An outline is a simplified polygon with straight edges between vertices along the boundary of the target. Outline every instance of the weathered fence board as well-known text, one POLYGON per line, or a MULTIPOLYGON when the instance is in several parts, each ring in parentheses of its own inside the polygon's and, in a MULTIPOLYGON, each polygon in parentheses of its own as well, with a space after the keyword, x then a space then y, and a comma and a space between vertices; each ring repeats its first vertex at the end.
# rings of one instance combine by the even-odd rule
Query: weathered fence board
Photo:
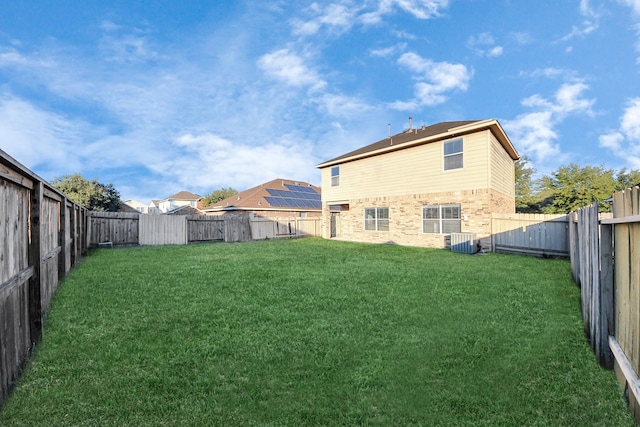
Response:
POLYGON ((181 245, 187 243, 187 221, 185 216, 163 215, 139 215, 139 241, 140 245, 181 245))
POLYGON ((622 378, 621 387, 630 389, 629 403, 631 411, 640 419, 640 405, 638 401, 637 387, 633 382, 640 370, 640 303, 640 187, 635 187, 615 194, 613 198, 613 219, 602 221, 603 225, 610 225, 614 227, 614 292, 615 322, 614 335, 611 339, 610 345, 615 354, 618 377, 622 378), (628 374, 629 368, 634 372, 633 377, 628 374))
POLYGON ((11 385, 18 376, 20 367, 26 359, 31 345, 30 335, 29 308, 29 289, 28 284, 33 272, 29 267, 28 245, 29 213, 29 189, 16 184, 14 180, 7 180, 2 178, 9 172, 1 163, 0 170, 7 170, 4 174, 0 175, 0 402, 4 399, 11 385))
POLYGON ((569 256, 569 222, 568 215, 524 214, 492 214, 492 251, 497 252, 522 253, 541 256, 569 256))
POLYGON ((589 338, 591 346, 601 365, 608 368, 613 368, 613 357, 609 344, 609 335, 613 333, 614 318, 613 303, 613 250, 612 231, 610 226, 601 226, 597 201, 593 204, 570 214, 570 250, 573 276, 575 281, 581 288, 581 308, 585 333, 589 338))
POLYGON ((222 217, 208 216, 187 216, 187 241, 190 243, 194 242, 217 241, 224 241, 224 220, 222 217))
POLYGON ((109 242, 115 245, 122 246, 135 245, 139 245, 139 223, 140 215, 134 213, 112 212, 89 212, 90 222, 89 233, 90 231, 90 245, 95 246, 100 243, 109 242))
POLYGON ((21 371, 34 345, 39 341, 42 331, 42 321, 60 279, 80 258, 86 251, 85 228, 85 209, 68 201, 65 196, 0 149, 0 403, 4 400, 21 371))

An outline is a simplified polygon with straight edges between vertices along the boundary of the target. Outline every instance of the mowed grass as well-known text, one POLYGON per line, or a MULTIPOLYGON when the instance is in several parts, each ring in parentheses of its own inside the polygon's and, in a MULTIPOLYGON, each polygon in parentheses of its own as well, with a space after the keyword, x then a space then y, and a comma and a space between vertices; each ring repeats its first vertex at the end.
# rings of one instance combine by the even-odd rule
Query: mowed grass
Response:
POLYGON ((43 341, 14 392, 0 412, 1 426, 33 426, 334 425, 533 425, 568 426, 635 425, 625 406, 613 372, 600 369, 585 339, 581 320, 579 289, 572 283, 568 261, 493 254, 470 256, 445 251, 387 245, 370 245, 315 239, 101 250, 86 258, 62 283, 46 321, 43 341))

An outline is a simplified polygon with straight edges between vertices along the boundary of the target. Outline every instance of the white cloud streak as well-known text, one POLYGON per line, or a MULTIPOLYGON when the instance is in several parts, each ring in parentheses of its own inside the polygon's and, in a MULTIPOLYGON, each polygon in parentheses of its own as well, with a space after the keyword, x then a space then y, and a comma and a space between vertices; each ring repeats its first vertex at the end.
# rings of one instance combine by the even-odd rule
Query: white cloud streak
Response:
POLYGON ((366 26, 379 24, 386 16, 394 14, 400 11, 409 14, 415 18, 423 20, 439 17, 449 4, 449 0, 379 0, 375 2, 364 2, 361 6, 349 1, 334 2, 326 4, 312 3, 307 12, 311 17, 306 20, 295 18, 290 21, 294 34, 300 36, 312 36, 325 29, 329 34, 342 34, 358 24, 366 26))
POLYGON ((445 62, 436 62, 422 57, 412 52, 408 52, 400 56, 397 62, 401 66, 414 73, 414 78, 417 82, 414 87, 414 98, 408 101, 397 101, 391 104, 390 107, 399 110, 411 110, 421 106, 431 106, 440 104, 446 101, 448 92, 461 91, 466 91, 473 73, 465 65, 445 62))
POLYGON ((601 135, 599 139, 600 146, 609 149, 618 157, 625 160, 631 168, 640 168, 640 97, 636 97, 628 101, 620 120, 619 128, 608 133, 601 135))
POLYGON ((583 19, 580 25, 573 25, 571 32, 560 39, 561 41, 565 42, 575 38, 583 38, 596 31, 599 27, 600 13, 592 8, 589 0, 581 0, 579 6, 579 12, 583 19))
POLYGON ((503 47, 496 44, 494 37, 489 32, 486 32, 470 36, 467 41, 467 47, 474 52, 477 56, 492 57, 497 57, 502 55, 503 51, 503 47))
POLYGON ((592 108, 595 103, 594 99, 585 98, 584 94, 590 87, 582 81, 573 81, 562 84, 551 99, 545 98, 538 94, 533 95, 522 100, 522 105, 533 110, 519 115, 513 120, 505 120, 503 124, 510 137, 521 153, 531 157, 536 163, 556 162, 562 158, 562 150, 558 142, 559 136, 555 128, 570 115, 583 115, 594 116, 592 108))
POLYGON ((299 87, 308 87, 312 90, 316 91, 325 88, 327 84, 319 75, 305 64, 303 58, 287 49, 282 49, 263 55, 258 61, 258 66, 268 74, 288 85, 299 87))

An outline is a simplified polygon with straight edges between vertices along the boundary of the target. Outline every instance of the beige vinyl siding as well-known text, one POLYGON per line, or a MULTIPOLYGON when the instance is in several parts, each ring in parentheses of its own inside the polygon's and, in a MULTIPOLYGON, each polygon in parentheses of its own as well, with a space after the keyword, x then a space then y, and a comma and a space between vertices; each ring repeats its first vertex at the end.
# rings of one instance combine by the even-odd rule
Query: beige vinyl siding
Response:
POLYGON ((431 193, 468 190, 473 189, 484 189, 489 187, 489 166, 487 160, 489 156, 489 130, 463 136, 463 168, 444 172, 443 157, 443 145, 445 141, 440 141, 388 153, 382 155, 340 164, 340 186, 331 188, 331 167, 322 168, 322 197, 324 201, 348 200, 354 198, 407 195, 408 194, 431 193))
POLYGON ((506 195, 515 197, 515 170, 514 161, 502 147, 495 137, 491 134, 491 188, 500 192, 506 195))

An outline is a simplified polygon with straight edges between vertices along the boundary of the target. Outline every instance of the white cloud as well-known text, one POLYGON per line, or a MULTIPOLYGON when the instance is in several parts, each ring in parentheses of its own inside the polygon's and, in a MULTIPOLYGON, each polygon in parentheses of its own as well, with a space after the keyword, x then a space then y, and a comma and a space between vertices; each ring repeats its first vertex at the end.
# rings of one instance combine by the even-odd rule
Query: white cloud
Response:
POLYGON ((80 134, 80 128, 87 130, 85 125, 75 124, 64 117, 41 109, 28 102, 14 96, 6 94, 0 98, 0 134, 2 138, 2 148, 12 156, 29 167, 40 165, 46 165, 47 169, 55 170, 66 162, 71 162, 70 167, 80 168, 81 164, 74 158, 65 154, 81 143, 80 134))
POLYGON ((594 114, 592 110, 595 100, 584 97, 584 93, 589 89, 588 85, 581 81, 572 81, 561 85, 555 93, 552 99, 545 98, 539 94, 535 94, 522 100, 522 105, 535 111, 518 115, 514 120, 505 120, 503 125, 521 153, 532 157, 537 162, 542 163, 552 161, 557 161, 563 157, 558 142, 558 134, 555 128, 570 114, 580 114, 590 116, 594 114))
POLYGON ((595 31, 599 28, 600 13, 596 12, 591 6, 589 0, 581 0, 579 6, 579 12, 583 19, 580 25, 573 25, 571 32, 560 39, 562 41, 568 41, 574 38, 583 38, 595 31))
POLYGON ((510 38, 514 40, 516 44, 521 45, 526 45, 531 43, 533 39, 531 35, 529 33, 525 32, 514 32, 510 33, 510 38))
POLYGON ((476 54, 480 56, 493 57, 497 57, 502 55, 503 51, 503 47, 496 44, 494 37, 489 32, 485 32, 477 35, 473 35, 468 38, 467 43, 467 47, 473 51, 476 54))
POLYGON ((325 94, 316 101, 321 107, 321 109, 331 116, 344 118, 345 117, 351 117, 368 114, 373 108, 368 104, 363 101, 356 98, 342 95, 332 94, 325 94))
POLYGON ((610 149, 618 158, 624 159, 631 168, 640 168, 640 96, 627 101, 624 112, 621 117, 619 129, 611 131, 600 136, 599 140, 600 146, 610 149))
POLYGON ((378 49, 370 49, 370 55, 376 57, 390 57, 395 55, 399 52, 405 51, 407 44, 405 43, 401 43, 396 45, 378 49))
POLYGON ((296 135, 286 135, 273 141, 258 145, 252 145, 230 140, 211 133, 183 134, 174 141, 175 146, 182 150, 182 155, 168 159, 164 164, 155 166, 158 173, 177 180, 178 187, 191 188, 204 192, 225 182, 240 190, 277 178, 312 181, 316 174, 315 167, 316 160, 312 154, 312 144, 296 135), (182 171, 179 175, 174 174, 176 170, 182 171))
POLYGON ((330 32, 343 32, 349 29, 353 24, 357 9, 344 4, 333 3, 322 6, 317 3, 311 3, 310 12, 316 16, 308 21, 303 21, 299 19, 294 19, 291 23, 293 27, 293 33, 297 35, 312 35, 317 33, 321 28, 326 27, 330 29, 330 32))
POLYGON ((503 51, 503 47, 501 46, 494 46, 496 47, 492 47, 487 53, 487 56, 490 57, 497 57, 502 55, 503 51))
POLYGON ((304 86, 309 87, 313 90, 320 90, 326 86, 326 82, 320 78, 316 72, 307 67, 303 60, 303 58, 287 49, 282 49, 263 55, 258 61, 258 66, 268 74, 280 80, 288 85, 299 87, 304 86))
POLYGON ((296 18, 291 20, 294 35, 306 36, 315 35, 325 27, 329 33, 342 33, 348 31, 356 24, 371 25, 380 23, 385 16, 393 14, 399 10, 407 13, 418 19, 424 20, 441 16, 442 10, 448 8, 449 0, 379 0, 375 2, 365 2, 361 5, 357 5, 348 0, 345 0, 326 4, 312 3, 307 12, 311 17, 306 20, 296 18), (368 6, 374 3, 373 10, 368 6))
MULTIPOLYGON (((636 42, 636 52, 640 53, 640 0, 618 0, 622 5, 627 6, 631 8, 633 17, 636 21, 636 24, 631 27, 635 30, 638 39, 636 42)), ((640 55, 636 61, 640 65, 640 55)))
POLYGON ((621 148, 621 144, 624 140, 624 135, 619 132, 615 131, 608 134, 602 135, 599 138, 600 146, 610 149, 617 152, 621 148))
POLYGON ((620 3, 626 6, 630 7, 635 14, 640 16, 640 0, 619 0, 619 4, 620 3))
POLYGON ((379 0, 377 9, 371 12, 363 13, 360 18, 366 24, 375 24, 380 22, 384 16, 395 12, 395 9, 398 8, 410 14, 419 19, 428 19, 440 16, 442 10, 448 8, 449 0, 379 0))
POLYGON ((407 101, 397 101, 391 104, 389 107, 400 110, 406 110, 415 108, 417 106, 430 106, 440 104, 446 101, 448 93, 454 91, 466 91, 473 72, 468 70, 466 66, 462 64, 454 64, 446 62, 435 62, 429 59, 423 58, 411 51, 400 56, 397 63, 415 73, 415 79, 417 82, 414 87, 414 91, 415 99, 407 101))
POLYGON ((629 102, 621 120, 621 129, 628 138, 639 143, 640 143, 640 98, 634 98, 629 102))

